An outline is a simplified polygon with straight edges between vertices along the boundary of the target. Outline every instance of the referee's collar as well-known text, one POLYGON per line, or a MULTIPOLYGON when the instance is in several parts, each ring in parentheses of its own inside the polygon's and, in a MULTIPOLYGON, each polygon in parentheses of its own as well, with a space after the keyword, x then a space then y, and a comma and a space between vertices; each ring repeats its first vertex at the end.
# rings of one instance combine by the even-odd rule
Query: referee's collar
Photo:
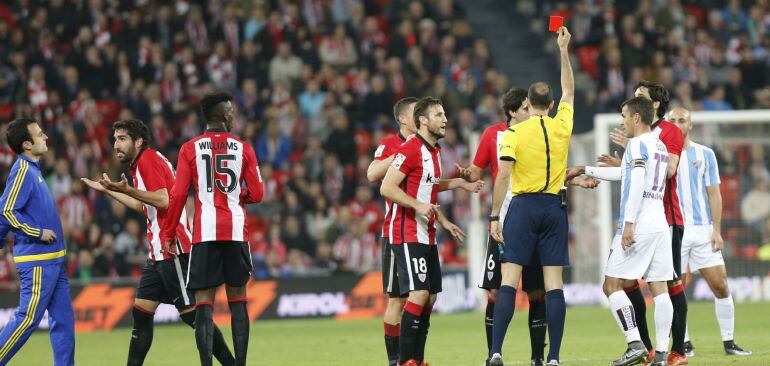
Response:
POLYGON ((415 134, 429 150, 432 151, 437 148, 440 148, 440 146, 437 141, 435 144, 435 145, 430 144, 419 132, 415 134))

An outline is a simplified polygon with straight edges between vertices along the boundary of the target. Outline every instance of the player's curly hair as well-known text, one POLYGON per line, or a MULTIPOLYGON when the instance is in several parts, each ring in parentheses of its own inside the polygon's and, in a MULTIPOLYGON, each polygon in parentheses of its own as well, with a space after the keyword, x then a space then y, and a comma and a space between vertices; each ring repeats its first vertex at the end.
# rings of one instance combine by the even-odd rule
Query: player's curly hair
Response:
POLYGON ((428 96, 418 100, 415 105, 414 110, 413 116, 416 128, 419 129, 420 127, 420 122, 419 117, 424 117, 428 118, 428 110, 431 106, 436 105, 442 105, 441 100, 433 97, 428 96))
POLYGON ((234 100, 231 94, 224 92, 217 92, 206 95, 201 101, 200 104, 201 110, 206 121, 207 122, 223 117, 219 115, 222 112, 216 108, 220 105, 218 104, 234 100))
POLYGON ((136 140, 140 137, 143 141, 143 147, 149 146, 151 142, 151 135, 148 128, 145 123, 140 120, 136 119, 127 119, 123 120, 120 120, 114 123, 112 127, 113 135, 116 130, 124 130, 130 136, 132 140, 136 140))
POLYGON ((645 87, 649 92, 650 98, 654 102, 660 102, 656 112, 658 119, 663 119, 668 109, 670 101, 670 96, 668 90, 660 83, 645 80, 641 80, 637 85, 636 88, 645 87))
POLYGON ((519 87, 511 87, 502 97, 502 107, 507 121, 511 120, 510 112, 514 113, 520 108, 527 97, 528 92, 526 89, 519 87))

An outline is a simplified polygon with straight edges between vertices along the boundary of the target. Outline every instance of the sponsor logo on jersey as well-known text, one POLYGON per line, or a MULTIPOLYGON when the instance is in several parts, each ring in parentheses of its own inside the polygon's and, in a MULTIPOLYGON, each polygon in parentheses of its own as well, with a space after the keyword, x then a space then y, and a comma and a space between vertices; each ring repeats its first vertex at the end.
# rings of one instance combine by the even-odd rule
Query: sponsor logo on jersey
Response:
POLYGON ((401 153, 398 153, 394 159, 391 165, 393 168, 400 169, 400 168, 405 160, 406 158, 406 156, 401 153))
POLYGON ((385 147, 385 145, 379 145, 374 154, 374 157, 377 158, 381 157, 385 147))

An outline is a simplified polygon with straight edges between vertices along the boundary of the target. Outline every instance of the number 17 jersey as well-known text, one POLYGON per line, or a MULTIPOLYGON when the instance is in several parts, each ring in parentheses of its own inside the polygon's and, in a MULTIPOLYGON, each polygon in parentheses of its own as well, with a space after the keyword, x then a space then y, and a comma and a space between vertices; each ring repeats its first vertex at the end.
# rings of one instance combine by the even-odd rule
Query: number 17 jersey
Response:
MULTIPOLYGON (((190 186, 194 188, 195 214, 193 224, 193 244, 211 241, 248 241, 248 234, 243 203, 256 203, 262 201, 263 187, 257 159, 252 146, 226 131, 209 129, 207 132, 183 144, 180 150, 177 165, 177 177, 170 197, 169 212, 175 217, 179 216, 186 201, 190 186)), ((164 225, 162 237, 165 243, 173 238, 171 228, 164 225)))
POLYGON ((666 147, 653 133, 646 133, 637 137, 629 139, 621 164, 621 199, 617 234, 621 236, 626 218, 631 218, 634 223, 634 234, 656 233, 669 230, 663 203, 666 185, 666 176, 668 161, 668 155, 666 147), (636 212, 630 212, 634 209, 628 204, 630 196, 630 189, 632 184, 639 184, 643 187, 641 200, 636 212), (643 182, 632 182, 632 170, 640 167, 646 169, 643 182))

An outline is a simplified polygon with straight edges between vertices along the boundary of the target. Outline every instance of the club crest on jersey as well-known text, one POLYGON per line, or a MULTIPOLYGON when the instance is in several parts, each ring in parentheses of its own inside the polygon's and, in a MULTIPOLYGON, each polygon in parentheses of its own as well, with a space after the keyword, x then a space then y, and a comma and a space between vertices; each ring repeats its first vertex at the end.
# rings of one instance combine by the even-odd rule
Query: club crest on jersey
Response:
POLYGON ((696 168, 700 168, 703 163, 701 160, 695 160, 694 159, 693 164, 696 168))
POLYGON ((374 157, 377 158, 381 157, 385 147, 385 145, 379 145, 379 146, 376 150, 374 154, 374 157))
POLYGON ((490 271, 488 271, 487 274, 487 279, 491 281, 494 275, 494 272, 490 271))
POLYGON ((400 169, 400 168, 405 160, 406 158, 406 156, 401 153, 398 153, 394 159, 391 165, 393 168, 400 169))
POLYGON ((418 280, 419 278, 420 282, 425 282, 425 281, 427 278, 427 274, 423 273, 419 273, 418 276, 418 280))

